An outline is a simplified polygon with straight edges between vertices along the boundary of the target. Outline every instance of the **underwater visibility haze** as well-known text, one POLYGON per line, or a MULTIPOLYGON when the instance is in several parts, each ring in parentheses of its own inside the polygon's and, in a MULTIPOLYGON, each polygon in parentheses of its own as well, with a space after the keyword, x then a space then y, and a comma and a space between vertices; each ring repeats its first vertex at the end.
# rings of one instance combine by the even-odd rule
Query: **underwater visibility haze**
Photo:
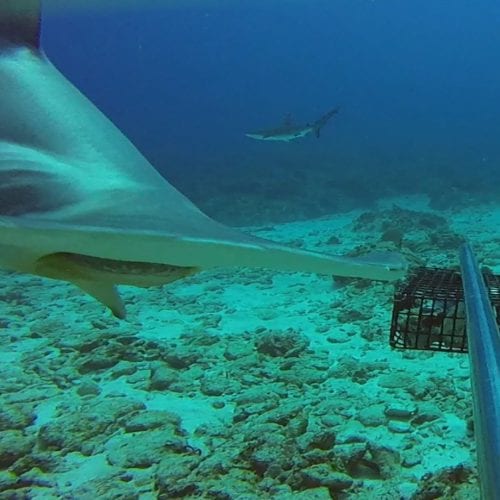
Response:
MULTIPOLYGON (((472 408, 467 357, 457 353, 393 350, 388 343, 395 285, 413 267, 454 268, 460 244, 467 238, 493 273, 498 262, 499 98, 500 69, 492 62, 499 45, 500 6, 490 1, 471 2, 323 1, 212 1, 42 2, 41 42, 36 0, 0 0, 0 259, 3 287, 0 296, 0 333, 2 341, 0 444, 0 491, 8 498, 356 498, 480 498, 472 426, 472 408), (112 314, 66 281, 76 285, 110 309, 112 314)), ((446 306, 441 304, 431 327, 442 332, 446 306)))
POLYGON ((211 215, 221 215, 224 222, 242 224, 314 216, 372 201, 382 195, 403 192, 426 192, 438 206, 450 203, 442 190, 488 192, 498 181, 496 165, 499 156, 496 87, 499 71, 490 58, 500 43, 496 24, 500 8, 493 2, 468 3, 439 1, 424 5, 413 2, 342 1, 278 2, 208 2, 202 7, 173 1, 169 7, 97 9, 76 12, 50 8, 44 32, 46 50, 66 75, 109 115, 171 181, 211 215), (317 143, 310 137, 291 148, 280 144, 251 144, 244 134, 250 131, 278 126, 289 113, 298 124, 312 121, 338 105, 341 113, 324 130, 328 135, 317 143), (231 215, 213 204, 217 196, 225 206, 227 193, 249 199, 249 208, 241 201, 231 215), (288 216, 276 205, 291 199, 297 208, 289 207, 288 216), (118 93, 113 81, 123 82, 118 93))

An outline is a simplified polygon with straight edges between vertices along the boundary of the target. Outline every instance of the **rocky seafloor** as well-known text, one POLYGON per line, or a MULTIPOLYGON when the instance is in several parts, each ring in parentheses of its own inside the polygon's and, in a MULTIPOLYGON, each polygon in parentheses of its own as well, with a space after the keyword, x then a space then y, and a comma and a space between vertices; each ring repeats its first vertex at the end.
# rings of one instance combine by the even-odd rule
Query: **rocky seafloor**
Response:
MULTIPOLYGON (((277 499, 384 499, 479 498, 472 421, 472 406, 467 355, 391 350, 388 340, 394 285, 251 269, 223 269, 201 274, 165 287, 145 290, 122 287, 129 318, 123 322, 112 318, 101 306, 70 285, 29 276, 4 273, 0 295, 0 400, 0 499, 69 498, 150 499, 154 498, 277 499)), ((429 209, 424 200, 409 198, 385 203, 369 212, 356 211, 321 219, 252 229, 253 233, 306 248, 335 253, 360 254, 370 250, 400 250, 413 265, 457 266, 456 249, 465 234, 473 243, 482 263, 496 270, 498 238, 489 228, 499 219, 500 209, 490 206, 438 214, 429 209)))

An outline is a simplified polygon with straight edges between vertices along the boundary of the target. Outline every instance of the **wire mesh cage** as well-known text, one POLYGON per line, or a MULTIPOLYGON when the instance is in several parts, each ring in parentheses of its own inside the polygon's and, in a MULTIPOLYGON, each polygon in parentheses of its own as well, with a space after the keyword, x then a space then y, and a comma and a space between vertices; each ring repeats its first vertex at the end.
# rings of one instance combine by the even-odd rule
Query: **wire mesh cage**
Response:
MULTIPOLYGON (((390 344, 393 348, 467 353, 466 318, 462 281, 459 270, 418 267, 410 274, 407 280, 400 285, 395 293, 390 336, 390 344)), ((484 270, 483 275, 487 286, 498 325, 500 317, 500 277, 484 270)))

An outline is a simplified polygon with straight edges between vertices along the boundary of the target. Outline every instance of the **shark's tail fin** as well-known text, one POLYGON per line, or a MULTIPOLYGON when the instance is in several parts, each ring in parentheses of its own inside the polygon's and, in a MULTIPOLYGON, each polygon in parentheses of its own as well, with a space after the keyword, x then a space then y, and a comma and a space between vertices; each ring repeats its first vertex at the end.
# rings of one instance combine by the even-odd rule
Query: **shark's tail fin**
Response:
POLYGON ((336 106, 336 108, 330 111, 321 117, 313 123, 313 126, 314 132, 317 138, 321 137, 320 136, 320 131, 333 116, 338 113, 340 108, 336 106))
POLYGON ((40 0, 0 0, 0 44, 5 44, 23 45, 38 49, 40 45, 40 0))

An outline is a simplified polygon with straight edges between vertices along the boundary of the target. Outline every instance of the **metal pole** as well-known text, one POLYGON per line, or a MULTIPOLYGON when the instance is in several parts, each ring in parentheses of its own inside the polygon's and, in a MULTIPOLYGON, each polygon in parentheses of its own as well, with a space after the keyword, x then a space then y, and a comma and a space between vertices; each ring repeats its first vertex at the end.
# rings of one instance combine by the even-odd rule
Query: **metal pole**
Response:
POLYGON ((469 244, 464 244, 460 250, 460 260, 467 318, 467 332, 472 388, 475 437, 477 450, 477 458, 481 492, 481 499, 486 500, 500 500, 500 335, 482 275, 472 250, 469 244))

